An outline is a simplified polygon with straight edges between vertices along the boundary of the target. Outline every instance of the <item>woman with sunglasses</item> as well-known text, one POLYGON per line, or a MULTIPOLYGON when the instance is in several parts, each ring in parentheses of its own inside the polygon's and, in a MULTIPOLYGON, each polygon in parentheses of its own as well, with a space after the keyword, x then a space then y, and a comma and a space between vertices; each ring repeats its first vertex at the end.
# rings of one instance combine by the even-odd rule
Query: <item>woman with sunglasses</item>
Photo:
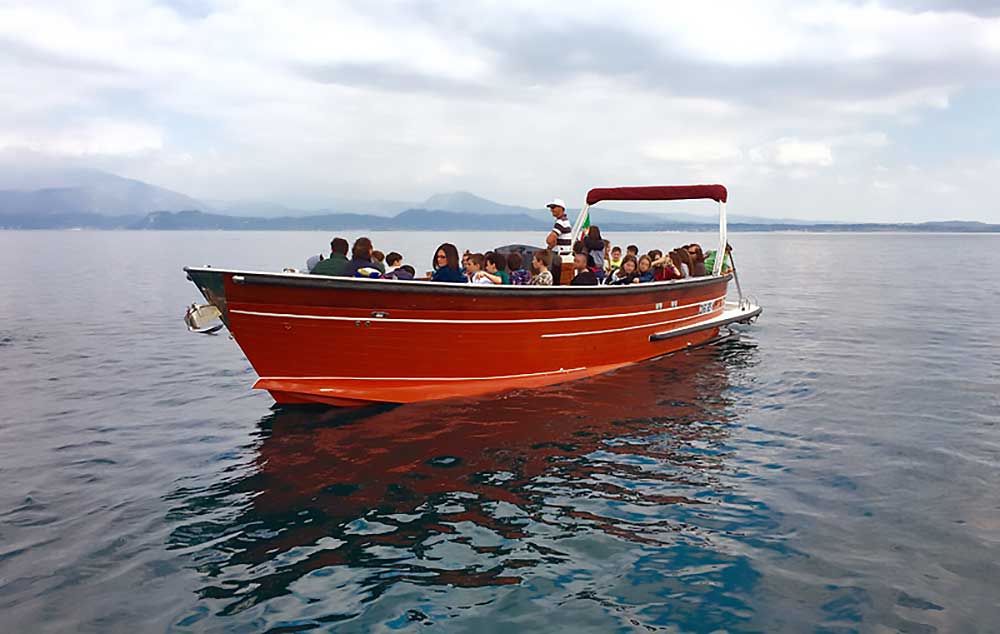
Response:
POLYGON ((433 272, 431 276, 431 281, 442 282, 467 283, 467 278, 459 268, 459 257, 457 248, 452 243, 444 243, 436 249, 433 265, 433 272))
POLYGON ((693 243, 684 247, 690 257, 691 273, 691 277, 698 277, 708 275, 705 265, 705 257, 699 244, 693 243))

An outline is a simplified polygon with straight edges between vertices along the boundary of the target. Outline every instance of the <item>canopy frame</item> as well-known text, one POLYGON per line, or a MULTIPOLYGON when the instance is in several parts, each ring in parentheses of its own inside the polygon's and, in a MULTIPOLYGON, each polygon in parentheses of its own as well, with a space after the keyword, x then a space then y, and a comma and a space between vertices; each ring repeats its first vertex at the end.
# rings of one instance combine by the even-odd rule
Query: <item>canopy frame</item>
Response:
POLYGON ((599 202, 609 200, 626 200, 630 201, 651 200, 665 201, 670 200, 683 200, 706 199, 715 200, 719 206, 719 231, 720 245, 715 258, 712 275, 716 276, 720 275, 725 258, 727 239, 727 228, 726 207, 728 193, 724 185, 715 184, 711 185, 621 187, 617 188, 595 188, 590 190, 582 207, 574 223, 572 236, 577 239, 582 229, 583 223, 588 216, 590 207, 599 202))

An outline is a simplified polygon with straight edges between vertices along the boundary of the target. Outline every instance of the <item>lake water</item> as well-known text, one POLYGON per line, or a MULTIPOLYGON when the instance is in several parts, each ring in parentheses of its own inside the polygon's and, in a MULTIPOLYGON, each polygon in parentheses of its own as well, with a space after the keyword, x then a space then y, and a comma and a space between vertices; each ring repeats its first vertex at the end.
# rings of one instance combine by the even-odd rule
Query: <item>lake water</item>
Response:
MULTIPOLYGON (((298 266, 330 240, 318 233, 0 232, 0 618, 5 632, 477 631, 482 632, 996 632, 1000 626, 1000 283, 1000 235, 738 234, 731 236, 744 287, 766 310, 738 339, 563 386, 496 397, 350 411, 272 411, 269 395, 250 391, 254 374, 232 339, 188 334, 181 320, 185 304, 201 299, 180 268, 208 263, 256 270, 298 266)), ((373 234, 377 248, 399 250, 424 271, 441 236, 424 233, 373 234)), ((538 240, 538 235, 472 233, 448 236, 463 249, 538 240)), ((694 237, 675 233, 610 236, 648 248, 679 245, 694 237)))

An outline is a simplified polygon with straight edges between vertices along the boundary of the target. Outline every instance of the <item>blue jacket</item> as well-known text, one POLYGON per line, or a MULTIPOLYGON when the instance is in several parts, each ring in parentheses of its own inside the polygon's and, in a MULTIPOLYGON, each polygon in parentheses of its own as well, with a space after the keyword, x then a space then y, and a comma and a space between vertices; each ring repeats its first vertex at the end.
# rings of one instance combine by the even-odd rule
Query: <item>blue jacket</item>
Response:
POLYGON ((432 281, 441 282, 452 282, 463 283, 467 282, 467 277, 456 268, 446 266, 436 269, 432 275, 432 281))
POLYGON ((365 268, 376 268, 374 264, 368 259, 356 258, 352 258, 347 263, 343 275, 349 277, 355 277, 358 269, 365 268))

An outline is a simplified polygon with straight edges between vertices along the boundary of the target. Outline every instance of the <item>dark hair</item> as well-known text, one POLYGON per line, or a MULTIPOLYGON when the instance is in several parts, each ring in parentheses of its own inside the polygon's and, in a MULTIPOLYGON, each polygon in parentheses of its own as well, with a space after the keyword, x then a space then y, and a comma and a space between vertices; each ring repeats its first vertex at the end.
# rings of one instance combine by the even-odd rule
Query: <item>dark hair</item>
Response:
POLYGON ((469 254, 469 263, 474 264, 480 269, 484 269, 485 260, 485 256, 479 253, 469 254))
POLYGON ((684 248, 679 248, 672 251, 672 254, 676 254, 677 258, 681 264, 687 265, 689 273, 693 273, 693 263, 691 255, 688 252, 686 247, 684 248))
POLYGON ((335 237, 331 242, 331 253, 338 253, 345 256, 347 255, 349 249, 349 245, 346 239, 339 237, 335 237))
POLYGON ((583 240, 586 251, 603 251, 605 248, 605 242, 601 237, 599 228, 595 225, 589 228, 585 238, 583 240))
POLYGON ((620 246, 616 245, 611 248, 611 251, 618 250, 621 254, 622 249, 620 246))
POLYGON ((633 273, 638 270, 638 262, 637 258, 633 255, 630 254, 623 257, 619 270, 623 272, 626 264, 630 262, 634 264, 635 268, 633 273))
POLYGON ((683 251, 680 249, 673 249, 668 255, 671 262, 678 271, 681 271, 681 266, 684 262, 680 254, 683 251))
POLYGON ((369 238, 365 237, 359 237, 354 243, 352 250, 352 257, 358 259, 371 260, 372 244, 369 238))
POLYGON ((663 256, 662 251, 661 251, 657 249, 653 249, 648 252, 648 255, 651 260, 656 260, 663 256))
POLYGON ((511 271, 521 270, 523 262, 521 254, 515 251, 511 253, 507 256, 507 264, 511 271))
POLYGON ((457 248, 452 243, 443 243, 434 251, 434 255, 432 258, 432 267, 435 271, 440 268, 437 262, 437 253, 443 251, 446 256, 447 260, 446 266, 459 270, 459 257, 457 248))
POLYGON ((638 251, 638 247, 636 245, 632 244, 626 247, 626 251, 634 251, 637 255, 638 251))
POLYGON ((552 257, 551 253, 547 250, 538 250, 534 252, 533 257, 541 261, 547 268, 551 268, 552 257))
POLYGON ((385 256, 384 253, 378 250, 373 250, 371 256, 372 260, 376 260, 381 262, 385 260, 385 256))
POLYGON ((498 272, 506 270, 507 261, 503 254, 492 251, 485 254, 485 261, 488 263, 493 263, 496 267, 498 272))
POLYGON ((405 270, 409 272, 410 274, 415 276, 416 272, 414 268, 407 264, 405 264, 399 267, 401 270, 405 270))
POLYGON ((578 240, 573 243, 572 250, 574 254, 581 253, 585 252, 587 250, 586 245, 584 240, 578 240))
POLYGON ((385 256, 385 261, 388 265, 393 266, 398 262, 402 261, 402 255, 396 252, 391 252, 385 256))

